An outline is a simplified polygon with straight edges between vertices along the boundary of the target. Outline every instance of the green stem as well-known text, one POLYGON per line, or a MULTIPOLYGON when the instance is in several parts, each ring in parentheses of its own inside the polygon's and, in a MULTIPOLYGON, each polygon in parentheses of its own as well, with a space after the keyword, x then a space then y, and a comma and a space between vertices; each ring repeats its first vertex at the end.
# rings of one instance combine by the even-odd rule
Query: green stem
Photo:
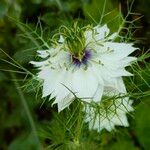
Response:
POLYGON ((61 0, 56 0, 56 2, 58 6, 61 11, 63 10, 62 5, 60 1, 61 0))
POLYGON ((80 138, 82 129, 83 122, 82 113, 82 106, 80 102, 79 107, 79 111, 77 123, 76 132, 75 138, 74 143, 75 141, 76 146, 79 146, 80 142, 80 138))
POLYGON ((40 142, 37 134, 36 127, 34 123, 34 121, 30 112, 28 105, 24 96, 20 88, 19 84, 16 79, 16 77, 14 73, 11 73, 12 79, 14 79, 15 83, 14 81, 14 84, 16 88, 21 101, 24 108, 26 114, 29 121, 29 123, 31 127, 33 134, 37 143, 38 143, 39 147, 40 150, 41 145, 40 147, 40 142))

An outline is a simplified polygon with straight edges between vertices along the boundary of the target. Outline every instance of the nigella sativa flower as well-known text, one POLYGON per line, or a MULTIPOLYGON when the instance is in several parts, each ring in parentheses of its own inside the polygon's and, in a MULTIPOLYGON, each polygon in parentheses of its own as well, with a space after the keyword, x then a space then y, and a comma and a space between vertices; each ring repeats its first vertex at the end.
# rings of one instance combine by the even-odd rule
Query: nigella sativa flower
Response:
POLYGON ((131 64, 132 60, 133 62, 137 58, 128 56, 131 53, 136 50, 132 43, 123 43, 115 42, 115 38, 117 37, 117 33, 111 34, 109 29, 107 25, 101 26, 100 25, 93 27, 89 26, 81 28, 75 24, 72 28, 68 28, 63 25, 60 29, 60 36, 58 40, 52 43, 55 43, 49 49, 37 51, 39 58, 40 56, 43 60, 39 62, 33 61, 31 62, 34 66, 38 68, 39 72, 38 72, 37 76, 39 80, 43 80, 43 98, 50 95, 50 99, 55 98, 54 104, 58 104, 58 112, 69 106, 74 99, 74 94, 83 101, 89 102, 93 101, 98 103, 100 101, 104 91, 104 87, 109 86, 113 88, 118 88, 120 85, 117 84, 118 80, 124 76, 129 76, 132 74, 125 70, 125 67, 131 64))
POLYGON ((122 80, 120 79, 118 82, 120 88, 116 89, 116 88, 109 87, 105 87, 104 90, 103 97, 101 101, 95 105, 94 104, 92 105, 88 104, 85 108, 85 122, 88 122, 89 124, 89 129, 93 129, 98 131, 99 132, 104 129, 105 129, 108 131, 114 130, 115 126, 123 126, 128 127, 129 125, 126 114, 134 110, 132 106, 133 101, 129 99, 126 95, 127 94, 122 80), (121 92, 120 94, 120 89, 122 89, 121 92), (122 91, 123 89, 124 91, 124 92, 122 91))

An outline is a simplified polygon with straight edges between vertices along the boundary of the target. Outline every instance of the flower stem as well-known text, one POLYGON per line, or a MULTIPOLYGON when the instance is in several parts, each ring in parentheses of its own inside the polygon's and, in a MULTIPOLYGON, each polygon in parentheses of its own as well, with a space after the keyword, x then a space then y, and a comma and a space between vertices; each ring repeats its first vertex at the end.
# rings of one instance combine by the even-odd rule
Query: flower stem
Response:
POLYGON ((82 129, 83 122, 82 113, 82 106, 80 102, 79 107, 79 113, 77 117, 78 117, 76 130, 74 142, 76 146, 79 146, 80 142, 80 138, 82 129))
POLYGON ((20 88, 18 87, 20 87, 18 81, 17 83, 16 77, 14 73, 11 73, 11 76, 14 81, 14 84, 16 88, 21 101, 24 108, 26 114, 29 121, 29 123, 31 127, 34 137, 36 141, 37 144, 38 142, 38 150, 39 148, 40 150, 41 146, 37 133, 36 127, 34 123, 34 121, 30 112, 28 105, 24 96, 20 88))

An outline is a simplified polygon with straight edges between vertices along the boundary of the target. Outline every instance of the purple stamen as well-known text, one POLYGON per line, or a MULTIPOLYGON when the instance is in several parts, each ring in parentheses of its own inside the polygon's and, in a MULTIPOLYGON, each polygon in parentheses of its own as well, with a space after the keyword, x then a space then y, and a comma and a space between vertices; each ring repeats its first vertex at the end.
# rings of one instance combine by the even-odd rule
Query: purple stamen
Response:
POLYGON ((76 57, 72 56, 71 55, 73 63, 75 66, 80 67, 82 64, 87 65, 88 61, 91 57, 91 51, 89 50, 85 50, 83 58, 80 60, 76 57))

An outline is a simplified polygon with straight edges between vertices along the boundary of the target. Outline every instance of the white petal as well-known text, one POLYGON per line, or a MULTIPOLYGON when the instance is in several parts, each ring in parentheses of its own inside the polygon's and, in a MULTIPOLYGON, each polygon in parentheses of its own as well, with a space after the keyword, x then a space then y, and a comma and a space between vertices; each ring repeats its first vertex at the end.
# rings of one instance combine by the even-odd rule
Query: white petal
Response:
POLYGON ((48 74, 43 75, 47 77, 45 78, 44 79, 43 88, 43 92, 42 97, 45 97, 49 95, 56 90, 55 89, 56 84, 58 84, 59 80, 58 81, 59 75, 57 72, 50 72, 50 74, 46 75, 48 74))
POLYGON ((53 92, 54 88, 53 89, 52 82, 49 80, 45 80, 43 84, 42 97, 45 97, 49 95, 53 92))
POLYGON ((104 39, 109 33, 110 31, 108 27, 107 26, 107 25, 102 26, 102 27, 99 25, 95 27, 94 28, 98 34, 95 36, 95 39, 98 40, 104 39))
POLYGON ((61 34, 58 42, 63 43, 64 41, 64 39, 62 35, 61 34))
POLYGON ((118 57, 118 59, 122 59, 122 58, 126 57, 137 49, 138 48, 133 47, 133 44, 122 43, 112 42, 105 42, 104 45, 105 48, 108 49, 112 50, 114 52, 111 53, 111 57, 109 58, 114 57, 117 59, 118 57))
POLYGON ((73 101, 74 100, 72 95, 70 94, 68 95, 63 99, 61 101, 57 102, 58 106, 58 112, 59 112, 68 107, 73 101))
POLYGON ((128 97, 125 98, 121 100, 122 106, 121 104, 118 110, 120 114, 122 112, 127 113, 134 110, 132 106, 133 101, 131 99, 130 101, 128 97))
POLYGON ((98 82, 100 85, 104 85, 103 78, 101 76, 102 73, 100 69, 101 66, 96 64, 92 63, 92 67, 90 68, 92 73, 95 77, 96 79, 97 77, 98 82))
POLYGON ((110 132, 114 127, 114 125, 111 121, 110 119, 109 121, 106 115, 105 117, 99 116, 101 119, 101 123, 100 124, 101 130, 104 129, 108 130, 110 132))
POLYGON ((38 74, 38 76, 40 79, 47 80, 53 80, 54 78, 54 76, 55 78, 58 73, 59 75, 59 72, 55 71, 52 69, 48 67, 43 68, 38 74))
POLYGON ((108 40, 114 40, 118 35, 118 33, 114 33, 108 37, 108 40))
POLYGON ((117 79, 114 87, 118 90, 118 93, 126 93, 126 90, 125 85, 122 78, 120 77, 118 78, 117 79))
POLYGON ((96 102, 100 102, 103 94, 103 89, 104 89, 103 85, 98 85, 98 87, 94 95, 93 100, 96 102))
POLYGON ((84 32, 84 36, 86 41, 85 40, 85 45, 87 45, 93 41, 93 31, 92 30, 88 30, 84 32))
POLYGON ((90 69, 86 70, 84 70, 80 69, 81 70, 77 70, 75 73, 74 71, 73 80, 73 89, 76 95, 80 98, 82 98, 82 100, 87 101, 91 100, 91 97, 92 99, 97 89, 98 85, 98 81, 96 77, 94 76, 93 75, 93 74, 90 69))
POLYGON ((129 126, 129 124, 127 118, 125 114, 120 114, 122 115, 116 115, 112 120, 115 125, 125 126, 125 127, 129 126))
POLYGON ((40 50, 38 51, 37 52, 39 57, 44 58, 48 57, 50 55, 49 50, 40 50))
MULTIPOLYGON (((132 101, 129 101, 129 99, 127 96, 126 98, 118 99, 115 100, 113 105, 111 105, 108 109, 108 111, 104 110, 100 110, 100 115, 97 111, 99 110, 93 111, 96 109, 93 107, 90 109, 85 110, 86 112, 86 114, 87 120, 85 121, 89 122, 89 128, 91 129, 95 129, 99 132, 103 129, 110 131, 114 129, 116 125, 128 127, 126 126, 130 126, 129 125, 126 114, 129 111, 133 111, 132 105, 132 101)), ((119 79, 115 79, 112 83, 114 85, 112 85, 108 88, 104 89, 104 96, 105 95, 110 96, 114 96, 114 94, 116 95, 120 94, 120 90, 122 94, 123 93, 126 93, 125 85, 124 84, 122 78, 117 78, 119 79), (105 91, 110 91, 110 94, 106 93, 105 91)), ((97 104, 100 105, 101 103, 97 104)))
POLYGON ((45 61, 38 62, 34 61, 30 61, 30 64, 32 64, 36 67, 41 67, 45 65, 49 64, 49 60, 45 60, 45 61))
POLYGON ((123 68, 129 65, 138 58, 134 57, 129 57, 119 58, 116 53, 114 56, 114 53, 102 53, 104 54, 98 54, 97 57, 98 58, 94 58, 98 61, 99 59, 102 63, 103 64, 106 66, 108 66, 115 69, 116 68, 123 68))
POLYGON ((132 74, 127 71, 123 68, 118 69, 116 68, 111 68, 107 66, 104 66, 100 68, 101 70, 101 72, 104 72, 102 73, 108 76, 103 76, 103 78, 107 80, 107 78, 111 77, 110 78, 125 76, 132 76, 132 74))
POLYGON ((52 99, 53 97, 54 96, 58 96, 58 98, 63 98, 63 95, 64 97, 70 92, 62 85, 62 84, 65 78, 65 74, 66 72, 65 70, 61 71, 57 71, 48 69, 47 70, 40 72, 39 77, 43 79, 44 80, 43 87, 43 97, 47 96, 51 94, 52 94, 51 97, 52 99), (67 94, 65 95, 62 94, 67 94), (61 88, 61 92, 60 90, 61 88))
POLYGON ((137 60, 137 58, 135 57, 127 57, 123 59, 120 61, 120 66, 126 67, 127 66, 128 66, 133 62, 137 60))
MULTIPOLYGON (((57 94, 55 102, 58 102, 65 98, 65 97, 71 93, 72 89, 72 73, 71 73, 68 71, 64 71, 64 74, 63 72, 62 70, 61 75, 62 77, 60 79, 58 84, 56 85, 55 90, 56 96, 57 94)), ((71 95, 73 95, 72 93, 71 95)))
POLYGON ((116 78, 112 78, 112 80, 110 81, 105 81, 105 84, 104 95, 112 96, 117 95, 120 93, 126 93, 126 89, 122 78, 120 77, 116 78))

